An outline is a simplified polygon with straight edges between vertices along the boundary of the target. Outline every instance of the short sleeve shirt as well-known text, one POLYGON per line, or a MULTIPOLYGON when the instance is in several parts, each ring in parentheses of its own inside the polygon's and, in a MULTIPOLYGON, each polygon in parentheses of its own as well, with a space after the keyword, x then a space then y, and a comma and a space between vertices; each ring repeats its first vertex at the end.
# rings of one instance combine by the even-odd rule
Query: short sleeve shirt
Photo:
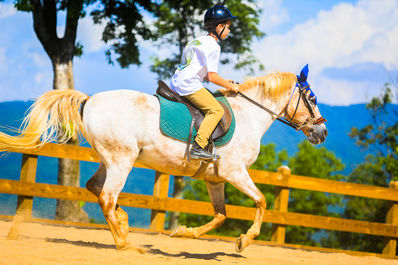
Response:
POLYGON ((183 96, 191 94, 203 88, 203 84, 202 83, 208 72, 218 72, 218 67, 220 56, 220 45, 210 36, 201 36, 188 43, 184 49, 180 64, 176 70, 171 80, 171 88, 180 95, 183 96))

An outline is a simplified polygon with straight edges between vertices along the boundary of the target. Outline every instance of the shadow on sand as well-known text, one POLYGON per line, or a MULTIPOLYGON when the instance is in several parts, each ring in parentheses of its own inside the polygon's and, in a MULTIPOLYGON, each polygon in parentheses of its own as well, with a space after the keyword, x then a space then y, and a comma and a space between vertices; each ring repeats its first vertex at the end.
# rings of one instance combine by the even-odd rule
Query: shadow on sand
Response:
POLYGON ((216 257, 225 256, 237 258, 245 258, 245 257, 239 254, 230 254, 222 252, 217 252, 202 254, 192 253, 186 252, 184 251, 177 254, 171 254, 163 251, 159 249, 155 249, 151 247, 154 245, 144 245, 145 248, 149 249, 148 253, 160 255, 168 257, 180 257, 192 259, 213 260, 221 261, 216 257))
POLYGON ((46 242, 57 243, 71 244, 76 246, 89 247, 99 248, 106 249, 116 249, 115 245, 111 244, 103 244, 95 242, 76 241, 69 240, 65 239, 51 238, 46 238, 46 242))
MULTIPOLYGON (((161 255, 167 257, 178 257, 190 259, 213 260, 221 261, 217 257, 226 256, 236 258, 246 258, 239 254, 232 254, 221 252, 205 253, 207 254, 199 253, 191 253, 184 251, 177 254, 171 254, 158 249, 153 248, 153 245, 142 245, 146 249, 146 253, 161 255)), ((56 243, 69 244, 77 246, 86 247, 90 247, 102 249, 115 249, 116 251, 115 245, 111 244, 104 244, 95 242, 77 241, 55 238, 46 238, 46 242, 56 243)))

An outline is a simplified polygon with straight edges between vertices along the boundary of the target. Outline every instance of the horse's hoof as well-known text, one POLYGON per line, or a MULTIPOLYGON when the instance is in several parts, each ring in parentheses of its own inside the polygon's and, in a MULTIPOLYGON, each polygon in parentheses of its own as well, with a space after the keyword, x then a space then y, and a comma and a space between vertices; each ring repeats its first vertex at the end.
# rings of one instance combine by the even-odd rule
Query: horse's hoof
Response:
POLYGON ((251 240, 247 235, 243 234, 237 238, 235 245, 235 248, 238 253, 242 252, 251 242, 251 240))
POLYGON ((116 244, 116 249, 119 250, 124 250, 130 247, 128 244, 116 244))
POLYGON ((170 237, 185 237, 187 233, 187 227, 185 226, 178 226, 170 235, 170 237))

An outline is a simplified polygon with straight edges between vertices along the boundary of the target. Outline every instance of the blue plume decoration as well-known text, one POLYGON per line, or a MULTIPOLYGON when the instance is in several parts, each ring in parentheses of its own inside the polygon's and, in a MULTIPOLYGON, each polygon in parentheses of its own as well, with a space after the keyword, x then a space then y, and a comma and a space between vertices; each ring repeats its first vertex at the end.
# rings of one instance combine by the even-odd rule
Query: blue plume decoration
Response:
MULTIPOLYGON (((307 91, 310 90, 310 97, 314 97, 315 103, 316 105, 317 103, 317 98, 316 96, 309 86, 307 79, 309 71, 308 64, 306 64, 302 69, 300 73, 300 76, 297 75, 297 80, 301 87, 307 87, 306 89, 307 91)), ((299 86, 297 83, 296 86, 299 86)))
POLYGON ((301 82, 305 82, 307 79, 309 70, 308 65, 307 63, 302 69, 299 78, 298 76, 298 81, 301 82))

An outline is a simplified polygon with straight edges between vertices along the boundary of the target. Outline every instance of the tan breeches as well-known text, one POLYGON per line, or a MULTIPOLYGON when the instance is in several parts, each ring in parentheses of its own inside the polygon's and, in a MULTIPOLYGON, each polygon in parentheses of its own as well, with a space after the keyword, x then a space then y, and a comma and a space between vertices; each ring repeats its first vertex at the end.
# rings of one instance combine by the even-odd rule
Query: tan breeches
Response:
POLYGON ((195 140, 201 148, 205 148, 212 133, 224 114, 224 110, 222 107, 212 94, 207 90, 207 89, 203 88, 198 91, 192 94, 185 96, 191 102, 205 114, 205 116, 198 130, 195 140))

